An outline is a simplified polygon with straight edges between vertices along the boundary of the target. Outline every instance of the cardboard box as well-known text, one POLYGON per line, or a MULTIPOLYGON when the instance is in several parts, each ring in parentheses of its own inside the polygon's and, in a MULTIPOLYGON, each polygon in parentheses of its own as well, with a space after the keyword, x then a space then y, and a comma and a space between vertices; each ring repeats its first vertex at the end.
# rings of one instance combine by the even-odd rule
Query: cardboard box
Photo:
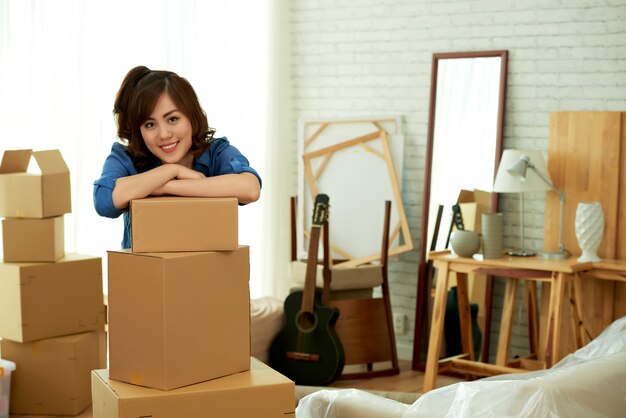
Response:
POLYGON ((248 371, 169 391, 164 391, 127 384, 110 379, 106 370, 93 370, 92 375, 93 418, 137 418, 141 417, 162 418, 180 417, 193 418, 217 417, 224 418, 260 418, 295 417, 295 385, 292 381, 252 357, 248 371))
POLYGON ((102 258, 75 254, 68 254, 56 263, 0 263, 0 337, 20 342, 25 342, 71 334, 104 329, 104 309, 102 289, 102 258))
POLYGON ((137 254, 126 251, 108 252, 109 293, 108 298, 110 375, 112 379, 149 387, 168 390, 247 370, 249 366, 250 344, 249 247, 241 247, 235 252, 153 253, 137 254))
POLYGON ((457 202, 459 204, 463 218, 465 229, 474 231, 480 234, 482 230, 481 226, 482 222, 482 213, 492 213, 492 198, 493 194, 490 192, 478 190, 461 190, 457 202))
POLYGON ((91 403, 90 375, 92 370, 103 367, 102 354, 106 348, 103 343, 103 331, 97 332, 90 332, 26 343, 18 343, 4 339, 0 341, 0 351, 3 358, 9 359, 17 364, 17 370, 13 372, 10 405, 10 413, 15 414, 54 415, 76 415, 85 410, 91 403))
POLYGON ((36 151, 28 150, 21 150, 5 151, 0 168, 0 216, 5 217, 30 218, 43 218, 57 216, 71 212, 71 198, 69 169, 58 150, 36 151), (41 174, 32 174, 26 172, 32 155, 40 168, 41 174))
POLYGON ((236 250, 238 246, 238 200, 233 198, 154 197, 130 201, 130 209, 132 244, 132 251, 137 253, 154 252, 230 251, 236 250))
POLYGON ((57 261, 63 257, 65 253, 64 248, 64 220, 63 216, 40 219, 30 219, 10 218, 2 220, 3 246, 3 256, 5 262, 53 262, 57 261))

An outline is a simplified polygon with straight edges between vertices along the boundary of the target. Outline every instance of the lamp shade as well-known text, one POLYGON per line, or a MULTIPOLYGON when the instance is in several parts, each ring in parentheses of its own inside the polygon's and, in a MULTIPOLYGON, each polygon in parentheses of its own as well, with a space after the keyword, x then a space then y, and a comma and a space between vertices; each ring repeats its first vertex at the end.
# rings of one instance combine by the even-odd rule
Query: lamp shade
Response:
POLYGON ((493 188, 494 192, 512 193, 527 192, 536 192, 552 190, 553 186, 549 175, 545 161, 540 151, 536 151, 508 149, 503 151, 493 188))

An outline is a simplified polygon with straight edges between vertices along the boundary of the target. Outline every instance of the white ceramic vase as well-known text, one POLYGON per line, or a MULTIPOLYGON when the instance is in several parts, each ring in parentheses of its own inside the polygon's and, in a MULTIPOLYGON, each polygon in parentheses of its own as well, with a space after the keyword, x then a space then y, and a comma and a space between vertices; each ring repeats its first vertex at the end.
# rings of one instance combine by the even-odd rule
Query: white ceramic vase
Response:
POLYGON ((604 226, 604 218, 602 208, 599 202, 582 202, 577 205, 575 224, 575 231, 579 246, 582 250, 582 254, 577 260, 581 262, 597 262, 601 261, 597 253, 603 234, 604 226))

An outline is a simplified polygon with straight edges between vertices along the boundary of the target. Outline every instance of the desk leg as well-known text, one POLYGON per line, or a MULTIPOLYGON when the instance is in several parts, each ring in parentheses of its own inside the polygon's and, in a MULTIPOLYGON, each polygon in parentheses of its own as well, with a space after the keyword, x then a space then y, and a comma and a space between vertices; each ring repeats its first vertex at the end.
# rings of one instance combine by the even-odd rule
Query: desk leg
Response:
POLYGON ((583 315, 583 310, 582 283, 580 275, 577 272, 574 276, 572 283, 573 285, 573 293, 574 303, 576 307, 576 311, 578 323, 578 332, 581 337, 581 343, 579 348, 589 343, 592 339, 590 334, 584 322, 583 315))
POLYGON ((475 356, 473 342, 473 334, 471 320, 471 316, 468 293, 467 280, 467 274, 458 272, 456 273, 457 281, 457 299, 459 315, 459 321, 463 353, 469 354, 470 360, 475 360, 475 356))
POLYGON ((496 355, 496 365, 501 366, 506 366, 508 363, 508 356, 512 331, 515 306, 517 295, 518 279, 510 278, 507 281, 503 305, 497 352, 496 355))
POLYGON ((570 313, 570 317, 572 324, 572 329, 575 341, 575 348, 578 349, 583 346, 582 323, 582 312, 579 307, 579 302, 580 300, 577 294, 577 283, 579 279, 578 274, 575 274, 573 279, 570 282, 569 291, 570 313))
POLYGON ((435 388, 435 383, 438 372, 439 360, 443 335, 448 279, 449 268, 448 263, 443 262, 439 263, 435 262, 435 267, 437 267, 437 277, 435 298, 434 300, 430 333, 427 357, 424 380, 423 393, 435 388))
POLYGON ((539 323, 538 316, 537 293, 536 282, 528 280, 525 283, 527 315, 530 354, 537 357, 539 342, 539 323))
POLYGON ((562 320, 562 311, 565 286, 565 277, 564 273, 553 272, 552 276, 548 322, 545 360, 546 364, 546 368, 550 368, 558 361, 560 345, 562 320))

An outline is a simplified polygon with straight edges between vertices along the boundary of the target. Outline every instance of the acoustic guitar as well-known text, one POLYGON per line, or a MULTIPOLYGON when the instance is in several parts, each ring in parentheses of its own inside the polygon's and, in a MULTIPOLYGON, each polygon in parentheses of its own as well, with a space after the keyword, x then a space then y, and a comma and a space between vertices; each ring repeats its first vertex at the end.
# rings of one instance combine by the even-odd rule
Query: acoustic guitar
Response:
POLYGON ((315 286, 317 269, 320 229, 327 219, 329 197, 324 194, 317 194, 315 201, 310 238, 305 284, 303 291, 292 292, 286 299, 284 305, 286 324, 272 342, 269 360, 271 367, 299 384, 306 385, 326 385, 332 382, 341 374, 344 364, 344 353, 343 348, 334 328, 339 315, 338 309, 322 305, 322 291, 315 286))

